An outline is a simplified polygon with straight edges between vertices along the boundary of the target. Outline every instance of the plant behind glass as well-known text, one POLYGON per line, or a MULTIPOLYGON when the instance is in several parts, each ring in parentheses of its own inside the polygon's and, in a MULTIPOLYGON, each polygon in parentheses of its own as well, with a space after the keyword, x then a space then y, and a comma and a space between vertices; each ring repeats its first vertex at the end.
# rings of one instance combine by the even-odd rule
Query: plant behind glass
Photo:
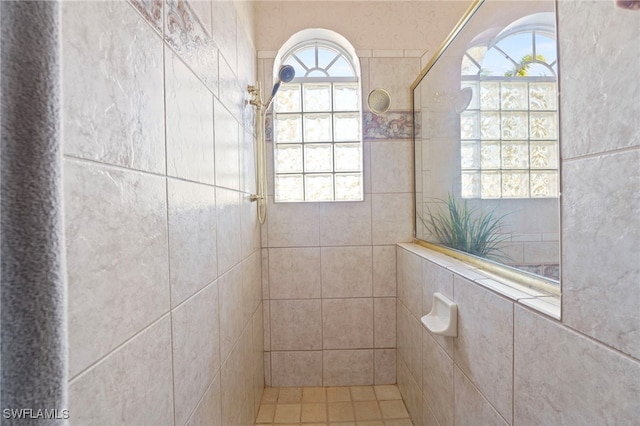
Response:
POLYGON ((438 206, 438 211, 434 212, 427 206, 426 218, 419 217, 426 228, 442 245, 481 257, 496 260, 503 260, 508 257, 501 249, 502 243, 510 239, 510 234, 502 232, 504 228, 503 220, 508 213, 501 216, 495 216, 495 209, 488 212, 480 212, 476 209, 469 208, 466 198, 461 205, 453 195, 449 194, 447 200, 437 199, 435 200, 446 207, 438 206))

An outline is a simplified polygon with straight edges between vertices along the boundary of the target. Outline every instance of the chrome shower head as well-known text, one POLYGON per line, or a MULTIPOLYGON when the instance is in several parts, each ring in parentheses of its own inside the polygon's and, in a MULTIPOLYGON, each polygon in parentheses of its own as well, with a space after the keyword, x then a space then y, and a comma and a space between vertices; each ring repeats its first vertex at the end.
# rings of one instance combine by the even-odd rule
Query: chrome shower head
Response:
POLYGON ((279 68, 278 74, 278 81, 274 84, 271 95, 269 99, 266 104, 265 110, 268 109, 272 102, 280 87, 281 83, 287 83, 293 80, 295 76, 295 69, 290 65, 284 65, 279 68))

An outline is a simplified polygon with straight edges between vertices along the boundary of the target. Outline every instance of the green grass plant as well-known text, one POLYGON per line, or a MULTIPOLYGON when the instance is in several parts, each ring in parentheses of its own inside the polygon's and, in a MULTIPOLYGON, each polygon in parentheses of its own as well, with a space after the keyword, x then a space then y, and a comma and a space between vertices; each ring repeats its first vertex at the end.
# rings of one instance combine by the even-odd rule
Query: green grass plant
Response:
POLYGON ((501 249, 504 242, 510 240, 510 234, 504 232, 504 219, 509 213, 496 217, 495 209, 485 212, 469 207, 467 200, 460 202, 450 193, 447 200, 436 199, 439 206, 435 213, 427 206, 427 213, 425 218, 419 217, 427 229, 437 240, 439 244, 484 258, 501 261, 505 260, 507 257, 501 249))

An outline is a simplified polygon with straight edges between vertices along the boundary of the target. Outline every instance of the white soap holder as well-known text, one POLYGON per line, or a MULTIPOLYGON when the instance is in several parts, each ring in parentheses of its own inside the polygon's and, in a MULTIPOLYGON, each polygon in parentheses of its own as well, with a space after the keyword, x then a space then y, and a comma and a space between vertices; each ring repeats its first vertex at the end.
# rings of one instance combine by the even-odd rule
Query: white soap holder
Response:
POLYGON ((439 335, 455 337, 457 336, 457 305, 442 294, 436 292, 433 296, 432 308, 430 312, 421 318, 423 325, 431 332, 439 335))

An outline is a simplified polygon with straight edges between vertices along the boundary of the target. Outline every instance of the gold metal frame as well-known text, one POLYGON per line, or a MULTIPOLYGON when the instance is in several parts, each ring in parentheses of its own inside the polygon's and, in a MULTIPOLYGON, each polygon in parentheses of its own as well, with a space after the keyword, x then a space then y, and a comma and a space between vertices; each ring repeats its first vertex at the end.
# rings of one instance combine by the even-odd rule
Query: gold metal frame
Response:
MULTIPOLYGON (((416 192, 415 171, 415 150, 416 140, 414 131, 412 140, 413 144, 412 156, 413 164, 413 190, 414 196, 412 201, 413 211, 413 227, 414 243, 462 261, 503 279, 507 285, 515 282, 522 286, 527 287, 547 293, 551 296, 561 297, 561 292, 559 286, 553 285, 552 281, 512 268, 437 244, 428 242, 417 238, 415 196, 416 192)), ((413 116, 415 121, 414 91, 426 75, 485 1, 486 0, 474 0, 453 29, 445 39, 411 85, 410 90, 410 99, 413 116)))

